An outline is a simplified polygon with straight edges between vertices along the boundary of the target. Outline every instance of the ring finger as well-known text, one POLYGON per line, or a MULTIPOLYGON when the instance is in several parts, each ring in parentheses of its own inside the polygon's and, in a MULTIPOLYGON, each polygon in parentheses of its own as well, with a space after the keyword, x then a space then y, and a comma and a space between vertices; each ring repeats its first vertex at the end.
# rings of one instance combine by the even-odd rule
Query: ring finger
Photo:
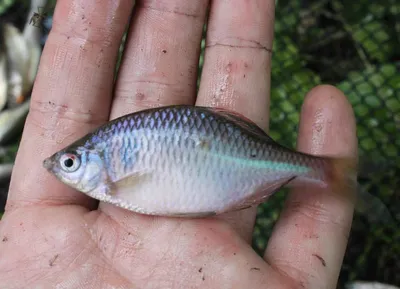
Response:
MULTIPOLYGON (((237 1, 212 1, 209 20, 204 64, 199 94, 196 104, 205 106, 222 107, 235 111, 251 119, 266 131, 268 129, 269 107, 270 73, 271 52, 273 37, 274 9, 274 1, 257 0, 251 1, 235 0, 237 1)), ((251 208, 246 210, 227 214, 221 217, 227 221, 248 241, 250 241, 257 208, 251 208)))
POLYGON ((200 44, 208 0, 194 1, 182 1, 178 0, 164 1, 145 0, 137 2, 131 24, 131 31, 129 32, 117 82, 111 118, 115 118, 122 115, 150 107, 177 104, 194 104, 195 98, 198 61, 200 50, 200 44))

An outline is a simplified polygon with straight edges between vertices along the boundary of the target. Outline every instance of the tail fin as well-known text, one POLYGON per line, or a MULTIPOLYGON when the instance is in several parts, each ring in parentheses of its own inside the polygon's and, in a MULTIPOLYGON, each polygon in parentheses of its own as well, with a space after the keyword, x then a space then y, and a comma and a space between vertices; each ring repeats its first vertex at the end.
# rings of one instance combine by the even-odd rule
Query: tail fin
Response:
POLYGON ((356 211, 361 214, 366 216, 369 221, 373 223, 379 222, 386 223, 391 223, 396 222, 386 205, 377 197, 369 193, 364 191, 359 188, 357 178, 357 162, 355 159, 343 158, 331 158, 328 165, 325 170, 327 184, 331 189, 333 194, 353 202, 356 211))
POLYGON ((330 158, 328 164, 328 165, 325 169, 326 177, 326 181, 329 188, 333 191, 331 192, 346 199, 350 200, 355 203, 356 201, 358 183, 357 180, 357 160, 350 158, 330 158))

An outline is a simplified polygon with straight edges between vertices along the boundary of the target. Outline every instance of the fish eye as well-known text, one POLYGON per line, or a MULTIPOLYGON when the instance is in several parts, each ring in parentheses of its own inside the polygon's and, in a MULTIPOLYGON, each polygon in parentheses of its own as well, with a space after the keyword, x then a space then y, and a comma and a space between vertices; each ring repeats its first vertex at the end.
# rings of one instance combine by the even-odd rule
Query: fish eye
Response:
POLYGON ((69 172, 73 172, 77 170, 80 166, 80 160, 78 156, 74 154, 67 153, 63 155, 62 155, 59 162, 60 162, 61 168, 65 171, 69 172))

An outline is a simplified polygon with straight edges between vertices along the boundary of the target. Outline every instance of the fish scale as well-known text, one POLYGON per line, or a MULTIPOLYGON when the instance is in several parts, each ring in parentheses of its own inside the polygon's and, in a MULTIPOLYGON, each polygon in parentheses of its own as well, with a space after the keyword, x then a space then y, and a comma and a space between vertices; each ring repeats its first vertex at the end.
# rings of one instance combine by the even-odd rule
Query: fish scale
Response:
POLYGON ((107 202, 136 212, 157 215, 196 216, 219 213, 257 203, 257 199, 263 199, 289 181, 325 185, 329 177, 330 160, 293 151, 278 144, 257 126, 245 118, 233 113, 219 109, 189 106, 171 106, 145 110, 121 117, 106 124, 50 157, 44 165, 60 180, 98 200, 107 202), (67 172, 67 168, 62 169, 61 155, 67 156, 72 153, 82 160, 75 172, 67 172))

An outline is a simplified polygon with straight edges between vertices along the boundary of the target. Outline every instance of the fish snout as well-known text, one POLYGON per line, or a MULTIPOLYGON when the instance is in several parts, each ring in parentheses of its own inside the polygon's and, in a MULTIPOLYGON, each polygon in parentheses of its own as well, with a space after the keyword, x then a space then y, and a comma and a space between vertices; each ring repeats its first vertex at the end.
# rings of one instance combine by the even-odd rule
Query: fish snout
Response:
POLYGON ((50 158, 46 158, 43 162, 43 166, 45 169, 50 170, 52 168, 53 164, 53 162, 51 158, 49 157, 50 158))

